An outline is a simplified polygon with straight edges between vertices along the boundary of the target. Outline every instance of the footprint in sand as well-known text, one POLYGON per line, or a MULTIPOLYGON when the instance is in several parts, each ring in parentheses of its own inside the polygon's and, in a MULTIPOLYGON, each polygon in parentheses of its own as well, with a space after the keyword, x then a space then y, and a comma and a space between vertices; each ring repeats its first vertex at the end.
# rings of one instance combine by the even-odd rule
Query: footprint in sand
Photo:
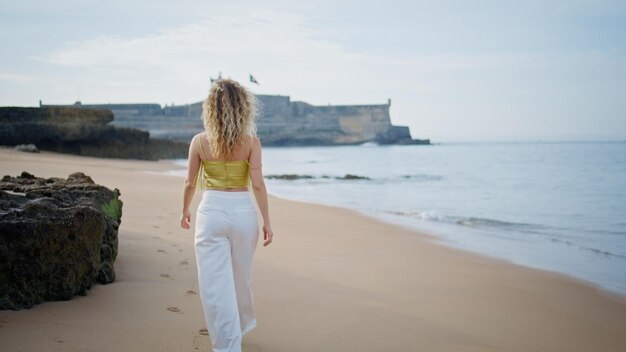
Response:
POLYGON ((169 311, 174 312, 180 312, 181 310, 181 309, 177 307, 172 306, 170 307, 165 308, 169 311))
POLYGON ((193 338, 193 342, 194 348, 195 350, 199 350, 200 346, 200 337, 198 336, 194 336, 193 338))
POLYGON ((159 239, 161 238, 157 236, 153 236, 154 239, 159 239))
POLYGON ((164 253, 168 253, 166 251, 162 249, 158 249, 157 252, 164 253))
POLYGON ((171 235, 173 233, 170 231, 168 231, 167 234, 171 235))
POLYGON ((179 263, 182 265, 188 265, 189 264, 187 260, 184 260, 179 263))
POLYGON ((187 293, 185 294, 190 295, 195 295, 198 293, 192 290, 189 290, 185 292, 187 293))
POLYGON ((153 225, 153 228, 159 229, 160 227, 156 225, 153 225))
POLYGON ((176 247, 179 245, 175 244, 171 244, 172 247, 176 247))
POLYGON ((208 331, 205 327, 204 329, 200 329, 199 332, 202 335, 209 335, 208 331))
POLYGON ((179 252, 183 252, 183 250, 181 249, 179 249, 179 252))
POLYGON ((166 273, 163 273, 159 275, 164 278, 168 278, 172 277, 170 275, 166 273))

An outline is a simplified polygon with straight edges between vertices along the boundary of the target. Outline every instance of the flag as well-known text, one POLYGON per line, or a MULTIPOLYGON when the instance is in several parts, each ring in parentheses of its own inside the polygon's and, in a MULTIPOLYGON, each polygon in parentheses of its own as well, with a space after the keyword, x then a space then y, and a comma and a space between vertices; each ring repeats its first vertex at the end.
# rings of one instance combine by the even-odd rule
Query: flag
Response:
POLYGON ((251 75, 253 74, 250 74, 249 77, 250 82, 254 83, 258 85, 259 85, 258 81, 251 75))
POLYGON ((222 75, 220 70, 218 78, 214 79, 213 77, 210 77, 211 84, 212 84, 220 80, 222 80, 222 75))

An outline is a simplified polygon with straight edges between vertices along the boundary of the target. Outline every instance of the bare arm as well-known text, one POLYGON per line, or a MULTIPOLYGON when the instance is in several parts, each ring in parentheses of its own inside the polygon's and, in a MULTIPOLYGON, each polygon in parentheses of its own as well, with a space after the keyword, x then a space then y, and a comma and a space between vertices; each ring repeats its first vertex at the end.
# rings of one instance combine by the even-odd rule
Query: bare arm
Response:
POLYGON ((195 192, 195 184, 201 161, 198 149, 198 144, 196 141, 199 136, 195 136, 192 140, 190 145, 188 159, 188 170, 186 178, 184 182, 183 191, 183 203, 181 221, 181 227, 185 229, 190 229, 191 214, 189 207, 195 192))
POLYGON ((262 173, 262 154, 260 140, 256 137, 254 139, 249 161, 250 165, 250 176, 252 181, 252 185, 256 200, 264 222, 263 228, 264 236, 264 241, 263 245, 266 246, 272 242, 273 236, 273 232, 271 228, 269 214, 269 210, 267 192, 262 173))

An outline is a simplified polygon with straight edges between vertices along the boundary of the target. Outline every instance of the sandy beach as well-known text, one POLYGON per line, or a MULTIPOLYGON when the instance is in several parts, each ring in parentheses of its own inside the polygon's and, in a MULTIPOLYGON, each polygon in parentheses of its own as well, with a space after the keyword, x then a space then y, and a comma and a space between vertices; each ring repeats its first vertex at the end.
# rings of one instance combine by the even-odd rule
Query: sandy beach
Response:
MULTIPOLYGON (((270 212, 275 233, 274 243, 267 247, 258 246, 254 265, 254 288, 258 327, 244 337, 244 351, 584 351, 624 351, 626 344, 626 298, 600 290, 588 283, 555 273, 528 268, 444 246, 435 237, 369 218, 351 210, 291 201, 270 196, 270 212)), ((116 263, 117 281, 108 285, 95 285, 86 295, 60 302, 47 302, 23 311, 0 311, 0 350, 8 351, 210 351, 209 337, 198 333, 204 327, 197 283, 192 231, 179 228, 182 179, 165 173, 177 167, 168 161, 156 162, 91 158, 50 153, 30 154, 0 147, 0 174, 16 176, 25 170, 39 177, 66 177, 77 170, 85 173, 104 186, 120 189, 124 204, 118 256, 116 263)))

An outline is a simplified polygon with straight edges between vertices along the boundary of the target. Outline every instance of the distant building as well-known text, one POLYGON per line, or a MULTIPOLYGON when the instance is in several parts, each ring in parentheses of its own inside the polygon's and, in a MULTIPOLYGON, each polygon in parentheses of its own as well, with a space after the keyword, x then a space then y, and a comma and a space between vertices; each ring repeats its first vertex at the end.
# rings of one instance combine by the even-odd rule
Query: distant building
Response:
MULTIPOLYGON (((291 101, 289 96, 273 95, 255 95, 261 104, 261 117, 257 123, 257 131, 263 145, 332 145, 359 144, 367 142, 375 142, 381 144, 429 144, 429 140, 412 139, 407 126, 392 126, 390 119, 389 110, 391 98, 387 104, 375 105, 338 105, 316 106, 303 102, 291 101)), ((174 105, 162 107, 158 104, 82 104, 78 101, 74 106, 89 108, 101 108, 110 109, 114 115, 113 125, 140 129, 148 131, 152 137, 188 141, 197 133, 204 129, 201 119, 202 109, 202 102, 184 105, 174 105)))

